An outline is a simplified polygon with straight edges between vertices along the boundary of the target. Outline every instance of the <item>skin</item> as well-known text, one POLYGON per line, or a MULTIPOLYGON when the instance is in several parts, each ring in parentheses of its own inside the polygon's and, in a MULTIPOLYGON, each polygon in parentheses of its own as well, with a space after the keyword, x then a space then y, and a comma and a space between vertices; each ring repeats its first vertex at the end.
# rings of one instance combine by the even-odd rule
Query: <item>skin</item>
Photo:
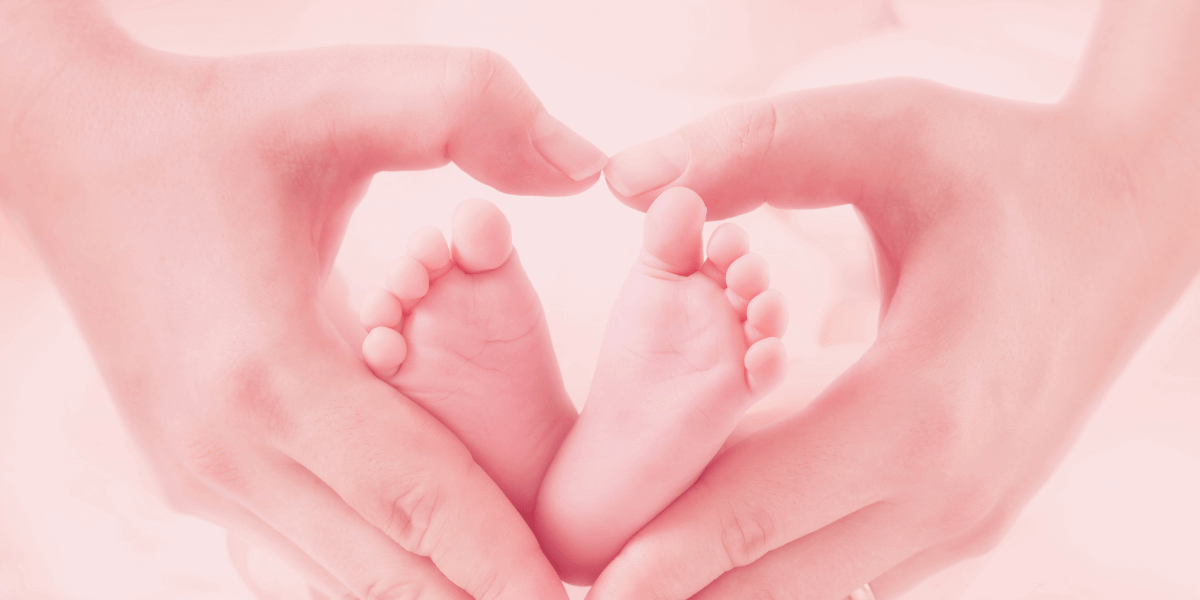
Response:
POLYGON ((508 222, 495 206, 479 199, 463 202, 454 211, 451 249, 437 230, 421 229, 409 240, 407 256, 397 259, 385 277, 385 286, 364 303, 362 321, 370 331, 363 343, 363 358, 374 372, 437 417, 465 443, 474 457, 533 525, 543 549, 566 582, 589 584, 631 536, 691 484, 727 438, 744 410, 783 379, 787 361, 780 338, 787 325, 784 296, 769 289, 766 262, 748 251, 748 235, 732 223, 717 229, 709 240, 707 260, 701 252, 705 206, 692 191, 677 187, 662 194, 646 219, 644 249, 614 306, 584 413, 579 420, 563 388, 541 305, 513 250, 508 222))
POLYGON ((95 6, 81 2, 2 0, 0 6, 0 206, 40 255, 73 313, 129 430, 158 470, 167 497, 181 510, 216 522, 293 563, 322 593, 335 598, 565 598, 564 588, 519 513, 450 431, 422 408, 375 376, 339 334, 320 297, 351 210, 376 171, 433 168, 453 161, 468 174, 506 193, 570 195, 593 185, 606 157, 548 115, 507 61, 487 51, 428 47, 364 47, 215 59, 169 55, 139 46, 122 35, 95 6))
MULTIPOLYGON (((713 219, 762 203, 799 208, 853 199, 876 236, 886 306, 879 344, 811 409, 725 453, 696 486, 626 548, 592 593, 604 598, 631 589, 653 599, 721 594, 734 584, 747 594, 836 597, 870 579, 883 598, 962 556, 988 548, 1049 471, 1124 360, 1196 271, 1197 96, 1194 4, 1169 1, 1112 3, 1089 64, 1070 98, 1053 108, 1016 105, 910 82, 889 82, 793 96, 725 112, 687 130, 684 166, 700 160, 711 172, 657 185, 688 184, 708 200, 713 219)), ((405 528, 372 538, 393 502, 322 505, 319 483, 279 499, 237 484, 316 471, 298 442, 312 443, 332 473, 388 458, 362 481, 395 482, 393 467, 415 468, 414 479, 471 493, 489 531, 502 530, 501 551, 465 557, 452 536, 433 536, 433 564, 473 593, 513 574, 527 584, 542 566, 520 569, 495 561, 528 555, 527 539, 443 428, 352 364, 314 300, 355 192, 371 169, 431 167, 452 158, 483 180, 508 190, 566 194, 578 188, 527 151, 470 154, 461 114, 434 119, 430 129, 399 126, 391 111, 410 81, 385 90, 355 80, 364 56, 343 50, 230 62, 165 57, 131 46, 78 5, 45 19, 42 2, 2 2, 0 81, 0 203, 43 255, 71 304, 134 433, 160 462, 167 486, 183 507, 234 527, 290 558, 333 592, 378 597, 401 591, 452 594, 426 563, 395 551, 405 528), (340 455, 349 436, 294 420, 312 412, 361 420, 351 445, 383 452, 364 458, 340 455), (483 155, 529 157, 531 170, 489 172, 483 155), (394 430, 362 437, 381 413, 385 425, 414 433, 398 452, 394 430), (314 132, 335 112, 360 125, 314 132), (399 565, 421 575, 405 582, 379 576, 399 565), (256 442, 250 449, 219 435, 234 430, 256 442), (288 103, 275 93, 287 75, 288 103), (179 160, 159 174, 164 154, 179 160), (476 579, 455 565, 487 571, 476 579), (296 528, 315 521, 321 532, 296 528)), ((412 55, 372 54, 393 73, 412 55)), ((454 507, 436 506, 442 523, 454 523, 454 507)), ((643 208, 654 192, 629 194, 643 208)), ((628 168, 612 167, 614 187, 628 168)))
POLYGON ((643 248, 612 307, 585 408, 551 464, 539 492, 534 524, 542 547, 565 581, 578 585, 590 585, 631 536, 690 486, 726 440, 746 409, 782 381, 786 373, 786 354, 780 338, 786 328, 786 305, 782 293, 769 289, 767 263, 757 254, 749 253, 748 235, 733 223, 717 228, 709 240, 707 258, 701 252, 705 207, 700 197, 686 188, 672 188, 660 195, 648 212, 644 225, 643 248))
POLYGON ((577 413, 563 385, 543 309, 512 245, 510 225, 496 206, 478 199, 462 202, 454 211, 451 248, 434 228, 420 229, 408 242, 408 255, 396 260, 386 277, 385 286, 364 303, 362 322, 369 332, 361 344, 364 360, 376 374, 439 419, 471 450, 472 455, 528 521, 542 479, 560 444, 576 420, 577 413))
POLYGON ((604 571, 588 595, 591 600, 756 597, 839 599, 868 582, 878 598, 892 598, 951 563, 989 550, 1056 466, 1123 365, 1200 268, 1200 202, 1200 41, 1200 6, 1188 0, 1125 1, 1106 4, 1090 52, 1071 93, 1055 106, 1013 103, 918 81, 894 80, 788 94, 725 109, 613 158, 605 174, 616 196, 643 210, 661 189, 681 184, 699 192, 714 219, 745 212, 765 203, 782 208, 809 208, 851 202, 874 238, 882 298, 878 342, 809 407, 751 435, 717 457, 694 486, 636 535, 604 571))

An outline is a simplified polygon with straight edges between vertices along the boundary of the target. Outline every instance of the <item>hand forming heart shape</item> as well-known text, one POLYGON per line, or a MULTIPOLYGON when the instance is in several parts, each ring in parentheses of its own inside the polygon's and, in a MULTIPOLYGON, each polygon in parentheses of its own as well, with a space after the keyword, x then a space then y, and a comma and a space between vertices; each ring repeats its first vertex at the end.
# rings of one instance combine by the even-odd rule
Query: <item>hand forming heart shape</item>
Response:
MULTIPOLYGON (((368 372, 336 333, 318 298, 354 202, 377 170, 431 168, 452 160, 474 177, 504 192, 551 195, 576 193, 595 182, 604 156, 548 115, 509 64, 489 52, 414 47, 340 49, 232 59, 187 58, 152 52, 127 40, 100 16, 52 3, 3 3, 4 55, 23 57, 0 66, 3 206, 39 250, 74 312, 130 428, 154 461, 179 508, 230 527, 297 564, 324 593, 340 597, 563 597, 560 581, 519 513, 444 424, 368 372)), ((1053 467, 1105 385, 1198 267, 1200 208, 1187 201, 1200 179, 1194 31, 1197 9, 1184 1, 1151 7, 1115 3, 1101 29, 1104 45, 1069 98, 1052 107, 1012 104, 913 81, 890 81, 786 95, 733 107, 613 158, 606 177, 617 196, 642 209, 669 187, 690 187, 705 201, 709 218, 724 218, 764 203, 790 209, 853 201, 874 236, 884 299, 879 338, 872 350, 808 409, 746 439, 718 457, 693 486, 634 536, 595 582, 593 598, 843 595, 869 580, 880 597, 891 596, 942 565, 990 545, 1053 467), (1120 56, 1140 56, 1145 41, 1121 35, 1121 24, 1150 21, 1159 35, 1149 47, 1168 69, 1139 72, 1134 87, 1120 56)), ((666 270, 711 294, 721 269, 689 275, 666 270)), ((378 346, 374 363, 397 362, 394 344, 378 346)), ((453 260, 473 277, 470 250, 453 260)))
POLYGON ((374 372, 447 425, 531 524, 560 575, 568 582, 589 585, 635 532, 690 486, 723 444, 747 407, 781 381, 787 366, 781 336, 787 324, 783 295, 767 289, 766 262, 749 251, 745 232, 730 223, 713 232, 706 261, 701 252, 704 201, 682 187, 664 192, 647 214, 644 247, 613 308, 583 414, 578 421, 560 375, 542 307, 513 250, 508 222, 495 206, 480 200, 461 203, 454 215, 453 253, 437 230, 419 230, 409 242, 408 255, 394 262, 383 288, 366 300, 363 323, 370 331, 363 343, 363 356, 374 372))

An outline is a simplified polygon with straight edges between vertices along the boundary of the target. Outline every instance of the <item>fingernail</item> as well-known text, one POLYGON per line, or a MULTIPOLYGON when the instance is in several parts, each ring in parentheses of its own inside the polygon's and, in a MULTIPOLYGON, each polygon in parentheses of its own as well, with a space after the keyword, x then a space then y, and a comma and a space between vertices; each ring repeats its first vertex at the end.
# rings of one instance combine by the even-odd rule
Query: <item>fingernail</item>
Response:
POLYGON ((646 142, 617 154, 610 160, 606 175, 607 181, 622 195, 630 197, 667 185, 680 177, 688 167, 688 155, 686 146, 678 134, 672 134, 646 142))
POLYGON ((607 156, 594 145, 556 119, 543 109, 534 120, 531 133, 532 142, 536 150, 549 162, 573 180, 580 181, 592 176, 602 170, 608 161, 607 156))

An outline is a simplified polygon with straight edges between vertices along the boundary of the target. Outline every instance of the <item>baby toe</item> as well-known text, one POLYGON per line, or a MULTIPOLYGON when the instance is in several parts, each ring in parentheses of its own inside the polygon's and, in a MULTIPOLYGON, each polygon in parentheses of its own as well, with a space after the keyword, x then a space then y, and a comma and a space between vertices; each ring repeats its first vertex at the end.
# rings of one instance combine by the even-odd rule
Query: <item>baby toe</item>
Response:
POLYGON ((394 329, 386 327, 378 327, 371 330, 363 341, 362 350, 363 359, 371 370, 380 378, 387 379, 395 376, 407 353, 407 346, 406 342, 400 333, 394 329))
POLYGON ((747 342, 753 344, 765 338, 780 338, 786 330, 788 323, 788 311, 785 297, 779 290, 769 289, 749 300, 746 311, 747 315, 745 326, 747 342))
POLYGON ((787 360, 785 347, 780 339, 773 337, 768 337, 752 344, 747 351, 744 361, 747 384, 753 394, 760 397, 768 393, 782 383, 787 373, 787 360))
POLYGON ((471 199, 460 203, 456 208, 452 217, 452 252, 454 260, 465 273, 476 273, 496 269, 507 261, 512 251, 511 226, 498 207, 487 201, 479 199, 471 199))
POLYGON ((368 332, 378 327, 384 327, 398 329, 403 321, 403 309, 399 300, 384 288, 370 291, 364 300, 360 314, 360 322, 368 332))
POLYGON ((722 272, 726 272, 734 261, 749 252, 749 236, 742 228, 733 223, 724 223, 716 228, 710 237, 707 247, 708 260, 722 272))
POLYGON ((750 300, 762 293, 769 287, 769 269, 765 260, 758 254, 750 253, 742 256, 733 261, 726 272, 727 294, 731 303, 738 312, 743 316, 750 300))
POLYGON ((644 226, 642 259, 648 266, 682 276, 690 275, 700 269, 702 262, 702 240, 706 209, 704 203, 697 194, 685 188, 672 188, 660 195, 647 211, 644 226))
POLYGON ((385 277, 385 288, 401 301, 420 299, 428 293, 429 285, 429 274, 424 265, 416 259, 410 256, 403 256, 396 259, 389 268, 385 277))
POLYGON ((427 226, 416 231, 410 236, 407 246, 407 254, 422 264, 430 274, 437 273, 450 263, 450 251, 445 239, 440 230, 435 227, 427 226))

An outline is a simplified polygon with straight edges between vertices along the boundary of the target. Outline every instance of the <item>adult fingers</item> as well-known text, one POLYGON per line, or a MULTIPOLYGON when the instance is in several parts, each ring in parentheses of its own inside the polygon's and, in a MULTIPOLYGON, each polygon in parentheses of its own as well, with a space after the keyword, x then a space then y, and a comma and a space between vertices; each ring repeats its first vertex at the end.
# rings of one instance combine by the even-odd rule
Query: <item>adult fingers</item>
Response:
POLYGON ((451 598, 467 600, 471 597, 447 579, 428 558, 411 553, 365 520, 330 488, 308 471, 285 457, 280 457, 272 464, 259 466, 258 476, 246 479, 238 489, 239 498, 265 522, 295 544, 301 551, 334 576, 356 597, 367 599, 451 598))
POLYGON ((881 80, 862 84, 797 92, 728 107, 706 115, 672 133, 616 154, 605 169, 606 180, 614 194, 625 203, 644 211, 666 187, 682 186, 694 190, 706 201, 710 221, 746 212, 764 203, 782 207, 816 207, 888 197, 908 173, 908 168, 921 159, 922 133, 932 104, 943 96, 935 85, 913 80, 881 80))
MULTIPOLYGON (((411 554, 428 558, 445 577, 476 599, 565 598, 565 590, 521 516, 455 437, 430 415, 358 366, 355 377, 333 372, 309 380, 322 382, 321 389, 307 391, 323 403, 292 416, 292 433, 276 445, 325 483, 370 526, 411 554)), ((362 531, 360 538, 369 539, 369 532, 362 531)))
POLYGON ((267 116, 262 145, 269 158, 302 162, 316 155, 327 167, 328 156, 367 175, 379 170, 407 170, 431 168, 453 161, 477 180, 509 194, 572 195, 592 185, 608 159, 600 150, 549 114, 512 65, 498 54, 480 49, 425 46, 393 46, 389 47, 349 47, 247 57, 222 67, 234 71, 231 82, 258 93, 234 95, 244 106, 248 97, 267 116))
POLYGON ((243 507, 238 506, 235 511, 227 511, 219 517, 207 519, 229 528, 227 543, 231 563, 248 587, 258 595, 263 596, 255 572, 251 569, 248 542, 258 547, 271 552, 298 571, 305 579, 306 583, 331 598, 351 598, 355 596, 341 581, 294 543, 268 525, 243 507))
MULTIPOLYGON (((863 393, 862 377, 855 377, 852 371, 802 414, 743 441, 715 459, 696 484, 644 528, 626 546, 597 579, 589 600, 616 600, 622 598, 650 598, 656 600, 683 600, 700 591, 726 572, 753 563, 769 553, 889 497, 894 485, 884 470, 893 454, 895 432, 889 430, 887 418, 863 418, 876 409, 863 401, 874 396, 863 393)), ((859 373, 870 371, 860 362, 859 373)))
POLYGON ((241 504, 231 499, 216 489, 199 481, 191 480, 186 490, 178 490, 170 500, 176 510, 202 518, 226 528, 230 531, 229 546, 231 562, 248 586, 254 589, 257 585, 246 561, 246 541, 271 552, 289 564, 305 577, 307 583, 331 598, 345 598, 352 597, 351 591, 323 566, 302 550, 294 543, 259 518, 241 504), (241 541, 240 546, 235 540, 241 541))
POLYGON ((897 598, 930 577, 966 559, 984 555, 998 545, 1007 531, 1011 521, 1012 514, 1008 512, 1007 517, 994 518, 984 523, 983 527, 973 528, 964 535, 960 535, 921 551, 884 573, 874 578, 870 583, 876 597, 882 600, 889 598, 897 598))
POLYGON ((806 536, 772 551, 753 563, 727 572, 694 596, 691 600, 713 600, 738 597, 759 598, 801 598, 841 600, 854 590, 871 581, 876 576, 908 557, 912 552, 914 538, 920 535, 908 523, 898 505, 880 502, 864 508, 806 536))

